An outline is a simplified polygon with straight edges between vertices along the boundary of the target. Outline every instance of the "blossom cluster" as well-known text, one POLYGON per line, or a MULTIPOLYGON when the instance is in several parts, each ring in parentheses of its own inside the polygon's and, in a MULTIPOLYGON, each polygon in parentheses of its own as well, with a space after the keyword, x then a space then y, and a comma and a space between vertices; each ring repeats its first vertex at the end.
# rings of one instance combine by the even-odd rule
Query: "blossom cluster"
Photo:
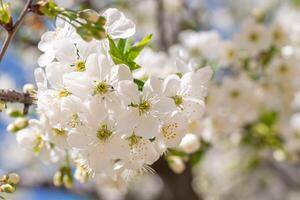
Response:
MULTIPOLYGON (((137 79, 135 69, 141 67, 134 60, 145 40, 131 47, 136 51, 124 60, 122 60, 128 38, 135 34, 135 24, 116 9, 108 9, 102 14, 106 20, 105 27, 108 37, 101 40, 84 41, 76 32, 70 24, 58 19, 55 30, 47 32, 43 35, 38 47, 43 52, 38 61, 40 67, 35 70, 36 83, 38 88, 36 98, 38 119, 30 120, 28 126, 17 133, 17 139, 20 144, 32 150, 47 162, 68 162, 60 171, 57 179, 63 181, 65 186, 70 186, 68 176, 70 171, 65 168, 72 163, 76 163, 77 171, 76 175, 81 180, 85 180, 87 176, 95 176, 97 181, 106 183, 115 182, 121 185, 129 180, 132 176, 137 175, 146 170, 151 170, 149 166, 159 159, 168 149, 178 147, 184 137, 189 131, 191 124, 200 121, 205 109, 204 99, 207 94, 207 84, 213 74, 210 66, 180 74, 170 74, 163 78, 151 75, 137 79)), ((57 185, 61 185, 58 180, 57 185)), ((152 63, 158 65, 161 63, 152 63)))

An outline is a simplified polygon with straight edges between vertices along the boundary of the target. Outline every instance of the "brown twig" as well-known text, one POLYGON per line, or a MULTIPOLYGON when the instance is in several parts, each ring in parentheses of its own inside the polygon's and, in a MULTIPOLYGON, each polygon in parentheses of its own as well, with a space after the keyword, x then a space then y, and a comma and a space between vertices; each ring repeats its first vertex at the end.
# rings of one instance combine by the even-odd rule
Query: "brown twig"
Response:
POLYGON ((13 26, 9 27, 4 26, 5 29, 7 33, 6 37, 0 52, 0 62, 1 62, 7 50, 9 45, 13 38, 16 32, 17 32, 21 25, 24 19, 24 18, 29 11, 29 9, 32 3, 32 0, 27 0, 27 1, 17 20, 13 26))
POLYGON ((12 90, 8 90, 0 89, 0 101, 7 102, 15 102, 24 104, 24 111, 23 109, 24 114, 27 114, 28 112, 29 107, 34 103, 35 99, 28 93, 22 93, 12 90))
POLYGON ((159 44, 161 49, 165 51, 168 49, 168 42, 166 37, 165 16, 163 0, 157 0, 157 7, 156 18, 158 30, 159 40, 159 44))

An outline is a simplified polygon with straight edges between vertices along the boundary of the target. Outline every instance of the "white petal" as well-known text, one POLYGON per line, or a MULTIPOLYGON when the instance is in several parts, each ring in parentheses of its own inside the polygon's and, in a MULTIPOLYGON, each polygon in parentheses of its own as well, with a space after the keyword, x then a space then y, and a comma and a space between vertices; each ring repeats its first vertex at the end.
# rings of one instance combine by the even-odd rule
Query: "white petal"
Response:
POLYGON ((135 134, 147 139, 157 136, 159 132, 159 123, 158 119, 152 116, 153 115, 148 115, 146 116, 141 116, 141 117, 137 126, 135 129, 135 134))
POLYGON ((65 74, 63 77, 63 82, 67 89, 67 90, 81 98, 86 98, 89 93, 92 92, 88 90, 92 87, 92 84, 90 78, 91 77, 88 77, 84 74, 81 72, 71 72, 73 73, 65 74))
POLYGON ((45 69, 47 78, 52 87, 54 87, 56 89, 61 89, 63 86, 63 76, 66 72, 71 71, 66 68, 66 67, 61 64, 57 62, 52 62, 51 64, 47 65, 45 69))
POLYGON ((76 53, 76 48, 74 44, 68 40, 64 39, 63 39, 56 41, 54 44, 55 57, 56 57, 58 61, 67 64, 74 64, 78 57, 76 53))
POLYGON ((158 102, 154 104, 152 109, 158 112, 159 113, 163 114, 170 113, 176 110, 176 105, 174 104, 174 100, 172 98, 164 97, 160 97, 158 102))
POLYGON ((188 125, 187 120, 181 113, 177 112, 176 112, 168 118, 166 120, 162 126, 160 130, 161 132, 161 136, 165 142, 168 147, 177 147, 181 141, 181 140, 185 134, 186 134, 188 125))
POLYGON ((113 67, 111 72, 112 74, 112 75, 111 79, 116 81, 125 80, 132 80, 133 78, 132 79, 132 74, 129 68, 125 65, 117 65, 113 67))
POLYGON ((107 9, 103 14, 107 21, 106 22, 106 27, 107 31, 111 37, 112 39, 123 38, 127 38, 135 34, 135 24, 130 20, 125 17, 123 13, 114 8, 109 8, 111 9, 107 9))
POLYGON ((90 144, 92 143, 92 139, 85 134, 83 133, 72 133, 68 136, 67 140, 70 146, 75 148, 82 149, 80 148, 85 148, 90 144))
POLYGON ((197 120, 197 119, 199 120, 202 116, 204 112, 204 108, 205 106, 203 101, 197 99, 187 98, 189 99, 184 99, 183 104, 184 110, 184 114, 185 112, 186 116, 193 120, 193 119, 197 120))
POLYGON ((131 103, 139 103, 140 93, 139 93, 137 85, 133 82, 128 80, 122 80, 124 81, 120 81, 117 88, 118 92, 119 92, 123 102, 126 105, 124 106, 128 106, 131 103))
POLYGON ((147 98, 152 97, 156 95, 161 95, 162 91, 162 80, 159 79, 159 78, 152 76, 145 82, 143 90, 143 95, 147 100, 147 98))
POLYGON ((55 56, 54 57, 54 52, 50 51, 50 52, 45 53, 41 55, 38 59, 38 65, 42 67, 43 67, 49 64, 54 60, 55 56))
POLYGON ((110 157, 113 159, 121 159, 126 157, 129 153, 129 147, 127 141, 126 141, 119 136, 120 135, 115 134, 110 138, 107 146, 108 150, 110 153, 110 157))
POLYGON ((34 70, 35 79, 36 83, 39 90, 43 90, 47 89, 47 81, 45 73, 43 69, 39 68, 38 68, 34 70))
POLYGON ((165 78, 163 85, 163 90, 164 94, 168 97, 171 97, 176 95, 178 90, 180 89, 180 78, 176 75, 169 75, 169 76, 165 78))

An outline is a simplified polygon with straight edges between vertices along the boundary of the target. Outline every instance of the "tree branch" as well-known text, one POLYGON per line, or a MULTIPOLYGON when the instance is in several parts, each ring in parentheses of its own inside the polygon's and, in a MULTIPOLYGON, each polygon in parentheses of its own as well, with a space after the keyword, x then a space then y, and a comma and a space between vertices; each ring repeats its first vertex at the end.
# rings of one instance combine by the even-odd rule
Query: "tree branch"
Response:
POLYGON ((15 102, 24 104, 24 111, 23 109, 24 114, 27 114, 28 112, 29 107, 34 103, 35 99, 28 93, 22 93, 12 90, 8 90, 0 89, 0 101, 7 102, 15 102))
POLYGON ((4 27, 7 32, 7 34, 4 42, 0 52, 0 62, 1 62, 7 50, 9 45, 13 38, 16 32, 17 32, 21 25, 23 21, 25 16, 29 11, 30 5, 31 7, 32 0, 27 0, 27 1, 17 20, 13 26, 11 27, 4 27))
POLYGON ((166 36, 165 18, 165 14, 164 9, 163 0, 157 0, 157 4, 156 19, 158 30, 159 40, 160 48, 165 51, 168 49, 168 44, 166 36))

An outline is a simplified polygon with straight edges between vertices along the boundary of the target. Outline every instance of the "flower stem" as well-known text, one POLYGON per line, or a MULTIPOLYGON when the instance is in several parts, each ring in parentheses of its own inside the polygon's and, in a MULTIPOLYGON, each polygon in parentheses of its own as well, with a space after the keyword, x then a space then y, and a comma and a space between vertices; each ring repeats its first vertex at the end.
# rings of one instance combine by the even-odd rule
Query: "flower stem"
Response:
POLYGON ((31 7, 32 0, 27 0, 27 1, 17 20, 13 26, 11 27, 5 27, 7 34, 4 42, 0 52, 0 62, 1 62, 8 48, 8 47, 12 40, 16 32, 17 32, 21 25, 24 19, 24 18, 29 11, 30 5, 31 7))

